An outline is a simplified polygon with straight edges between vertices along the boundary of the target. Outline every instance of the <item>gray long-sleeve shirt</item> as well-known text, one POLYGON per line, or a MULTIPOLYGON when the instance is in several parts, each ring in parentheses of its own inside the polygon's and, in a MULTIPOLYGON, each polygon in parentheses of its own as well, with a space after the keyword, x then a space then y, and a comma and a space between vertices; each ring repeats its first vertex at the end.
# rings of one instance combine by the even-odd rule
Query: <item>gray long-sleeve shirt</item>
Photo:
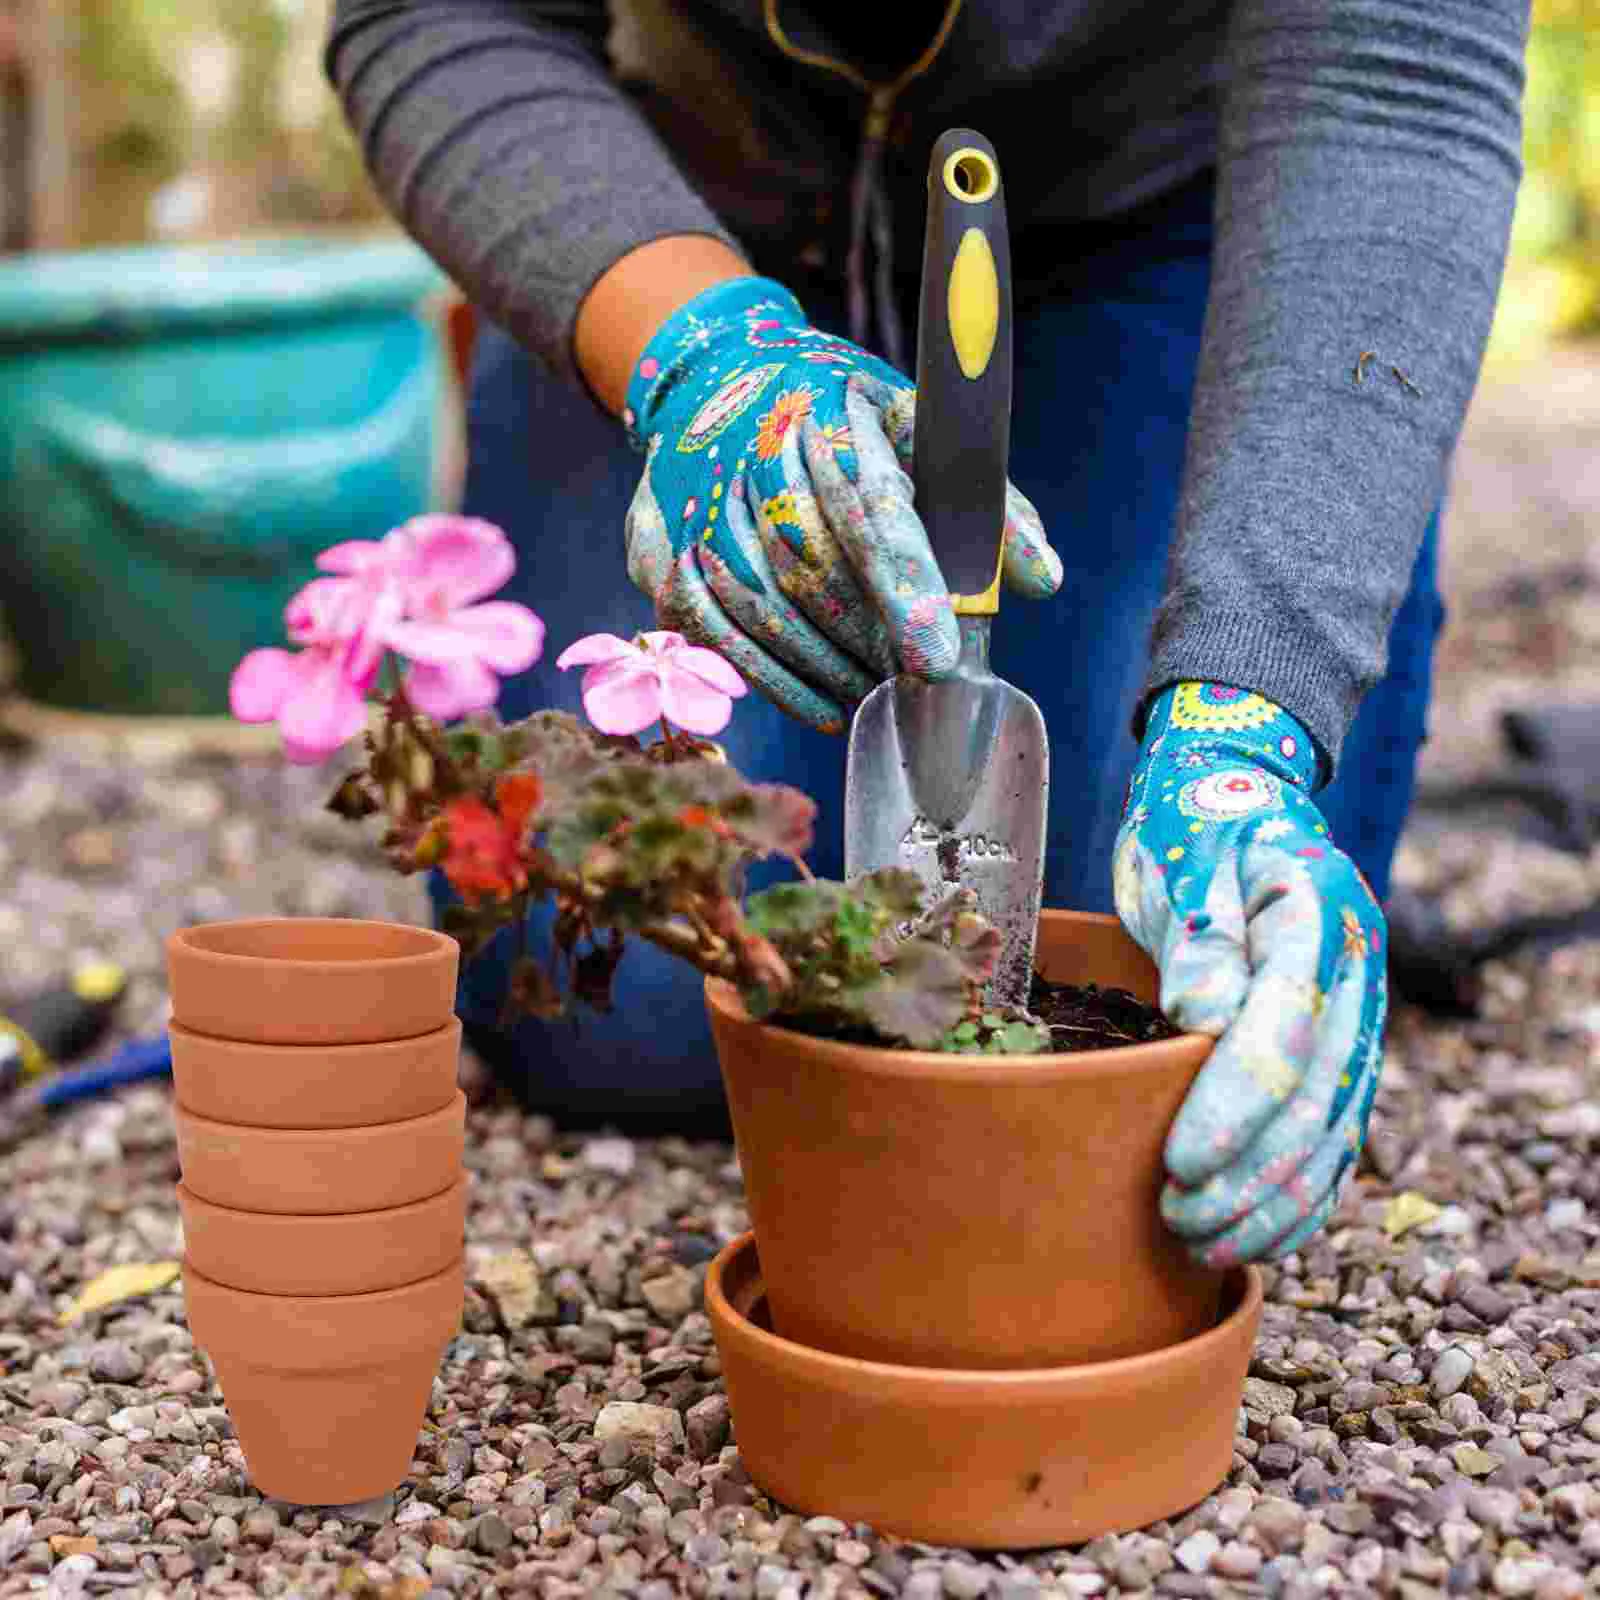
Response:
MULTIPOLYGON (((1257 690, 1292 711, 1317 739, 1328 776, 1362 697, 1384 672, 1388 626, 1404 593, 1476 380, 1502 271, 1520 168, 1521 98, 1529 0, 968 0, 942 53, 899 102, 885 175, 899 238, 920 241, 926 149, 948 125, 980 127, 1004 158, 1018 298, 1049 278, 1052 225, 1109 217, 1215 164, 1219 181, 1213 274, 1167 591, 1154 630, 1145 698, 1181 679, 1209 679, 1257 690), (1376 352, 1362 384, 1354 376, 1363 351, 1376 352)), ((768 37, 759 0, 338 0, 327 62, 380 190, 405 226, 490 316, 569 379, 576 311, 593 283, 627 251, 667 234, 709 233, 742 247, 756 264, 842 260, 844 212, 860 134, 864 96, 840 78, 793 62, 768 37)), ((782 0, 780 21, 795 44, 845 55, 801 0, 782 0)))

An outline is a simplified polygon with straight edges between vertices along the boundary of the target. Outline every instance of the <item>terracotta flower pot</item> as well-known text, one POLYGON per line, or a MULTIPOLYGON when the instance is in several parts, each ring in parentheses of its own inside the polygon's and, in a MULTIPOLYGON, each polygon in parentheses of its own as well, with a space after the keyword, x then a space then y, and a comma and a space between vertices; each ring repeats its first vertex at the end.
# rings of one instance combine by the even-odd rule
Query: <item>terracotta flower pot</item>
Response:
POLYGON ((198 1034, 175 1023, 169 1026, 176 1100, 181 1107, 209 1119, 258 1127, 321 1128, 357 1126, 413 1118, 448 1106, 457 1090, 462 1024, 453 1017, 445 1026, 419 1036, 360 1044, 319 1046, 250 1044, 198 1034))
POLYGON ((237 1210, 295 1215, 372 1211, 409 1204, 440 1193, 458 1181, 462 1171, 466 1102, 459 1088, 446 1107, 418 1118, 353 1127, 301 1129, 247 1126, 202 1118, 180 1106, 175 1109, 178 1149, 184 1185, 201 1199, 237 1210))
POLYGON ((460 947, 448 935, 405 924, 347 919, 276 918, 202 924, 176 931, 166 943, 173 1018, 184 1029, 218 1038, 265 1044, 339 1045, 408 1038, 435 1032, 452 1020, 460 947))
MULTIPOLYGON (((983 1057, 894 1050, 824 1040, 751 1020, 730 984, 708 979, 706 992, 775 1329, 801 1345, 868 1360, 947 1368, 1016 1369, 1108 1360, 1162 1350, 1214 1326, 1223 1277, 1193 1263, 1159 1217, 1163 1145, 1171 1123, 1213 1042, 1199 1035, 1078 1055, 983 1057)), ((1112 916, 1046 911, 1040 920, 1039 966, 1053 981, 1122 986, 1150 1002, 1159 994, 1156 970, 1112 916)))
POLYGON ((1262 1278, 1255 1268, 1234 1271, 1224 1279, 1220 1321, 1198 1336, 1158 1352, 1115 1361, 1042 1370, 959 1371, 864 1362, 827 1353, 775 1336, 770 1327, 753 1234, 746 1233, 723 1250, 708 1270, 705 1300, 721 1360, 741 1459, 753 1479, 785 1508, 868 1523, 886 1533, 934 1545, 1010 1549, 1063 1545, 1149 1525, 1198 1503, 1216 1488, 1230 1467, 1240 1397, 1262 1312, 1262 1278))
POLYGON ((446 1270, 463 1253, 467 1184, 464 1176, 437 1195, 398 1207, 331 1215, 284 1215, 222 1207, 200 1198, 181 1182, 177 1187, 185 1244, 184 1260, 219 1285, 260 1294, 298 1296, 359 1294, 403 1286, 446 1270))
POLYGON ((359 1295, 292 1297, 253 1294, 218 1284, 186 1262, 183 1274, 186 1312, 194 1340, 212 1359, 252 1480, 262 1494, 309 1506, 352 1503, 386 1494, 407 1478, 441 1355, 460 1324, 466 1269, 461 1256, 443 1272, 403 1287, 359 1295))

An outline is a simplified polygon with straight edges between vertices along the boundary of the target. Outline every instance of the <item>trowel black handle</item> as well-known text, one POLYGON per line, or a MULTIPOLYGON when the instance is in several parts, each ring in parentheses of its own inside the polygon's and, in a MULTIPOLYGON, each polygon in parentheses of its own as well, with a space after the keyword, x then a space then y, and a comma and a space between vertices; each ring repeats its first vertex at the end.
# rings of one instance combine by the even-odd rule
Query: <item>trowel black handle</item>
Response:
POLYGON ((1012 386, 1012 316, 1009 244, 998 161, 991 143, 970 129, 951 129, 936 141, 930 161, 919 323, 913 477, 916 507, 958 611, 992 615, 998 608, 998 575, 1005 510, 1012 386))

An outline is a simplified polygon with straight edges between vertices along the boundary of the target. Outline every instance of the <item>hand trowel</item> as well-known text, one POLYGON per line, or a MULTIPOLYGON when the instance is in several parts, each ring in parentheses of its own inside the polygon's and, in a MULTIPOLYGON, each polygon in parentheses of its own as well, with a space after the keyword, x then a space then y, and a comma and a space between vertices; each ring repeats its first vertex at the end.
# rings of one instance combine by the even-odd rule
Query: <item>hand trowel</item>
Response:
POLYGON ((1009 249, 998 163, 991 144, 969 129, 942 134, 931 156, 920 310, 912 474, 915 502, 958 617, 962 652, 954 675, 934 683, 905 674, 879 684, 858 707, 849 736, 845 806, 846 878, 891 866, 907 867, 923 881, 925 908, 962 886, 975 892, 978 910, 1003 934, 1003 952, 987 991, 990 1004, 1027 1005, 1041 894, 1048 783, 1048 743, 1042 715, 1033 699, 992 673, 988 659, 991 625, 997 612, 1008 468, 1012 367, 1009 249))

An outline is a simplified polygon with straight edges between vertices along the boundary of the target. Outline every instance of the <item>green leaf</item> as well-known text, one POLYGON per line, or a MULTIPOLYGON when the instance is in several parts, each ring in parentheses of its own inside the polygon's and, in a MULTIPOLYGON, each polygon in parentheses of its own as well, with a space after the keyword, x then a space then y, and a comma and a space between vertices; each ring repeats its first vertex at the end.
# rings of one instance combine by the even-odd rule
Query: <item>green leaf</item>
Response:
POLYGON ((863 1010, 875 1029, 890 1038, 904 1039, 915 1048, 929 1048, 962 1017, 968 991, 959 963, 945 948, 927 941, 911 941, 902 946, 895 963, 863 997, 863 1010))

